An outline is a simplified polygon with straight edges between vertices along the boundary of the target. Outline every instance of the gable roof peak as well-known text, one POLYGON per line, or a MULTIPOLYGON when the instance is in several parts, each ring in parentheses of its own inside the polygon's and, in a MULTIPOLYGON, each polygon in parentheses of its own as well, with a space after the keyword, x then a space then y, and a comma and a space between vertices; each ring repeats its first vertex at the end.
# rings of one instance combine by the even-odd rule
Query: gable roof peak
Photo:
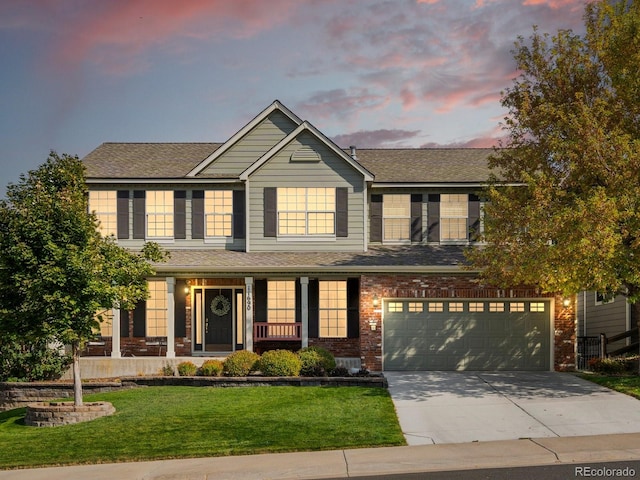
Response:
POLYGON ((277 99, 264 109, 249 122, 231 137, 219 148, 208 157, 193 168, 186 176, 191 177, 198 175, 234 145, 255 127, 263 121, 272 113, 277 110, 281 112, 298 126, 304 122, 299 117, 277 99))

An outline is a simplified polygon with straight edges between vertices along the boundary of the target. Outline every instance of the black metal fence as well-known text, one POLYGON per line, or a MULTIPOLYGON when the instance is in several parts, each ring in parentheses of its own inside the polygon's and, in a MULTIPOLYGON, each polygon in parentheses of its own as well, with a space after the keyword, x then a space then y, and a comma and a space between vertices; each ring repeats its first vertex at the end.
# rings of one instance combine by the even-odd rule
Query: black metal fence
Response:
POLYGON ((600 357, 601 347, 601 338, 598 336, 579 336, 577 339, 577 368, 580 370, 589 370, 589 360, 600 357))

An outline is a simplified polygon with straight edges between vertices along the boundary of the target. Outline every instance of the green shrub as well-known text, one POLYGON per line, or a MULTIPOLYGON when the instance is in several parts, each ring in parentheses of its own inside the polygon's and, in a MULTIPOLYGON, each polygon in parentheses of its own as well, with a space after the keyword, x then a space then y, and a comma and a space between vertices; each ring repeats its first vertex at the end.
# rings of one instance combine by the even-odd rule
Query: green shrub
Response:
POLYGON ((72 357, 55 348, 51 348, 50 343, 54 343, 53 339, 42 339, 29 342, 25 342, 12 335, 2 334, 0 338, 0 381, 25 381, 54 380, 60 378, 70 366, 72 357))
POLYGON ((297 354, 288 350, 272 350, 264 353, 260 359, 259 364, 259 370, 266 376, 299 376, 302 365, 301 360, 297 354))
POLYGON ((330 377, 347 377, 351 376, 349 369, 343 366, 338 366, 329 372, 330 377))
POLYGON ((301 374, 304 376, 324 376, 336 368, 336 363, 333 354, 327 350, 321 347, 312 346, 301 349, 298 353, 302 362, 301 374))
POLYGON ((246 376, 257 369, 257 364, 260 358, 259 354, 245 350, 240 350, 229 355, 225 361, 223 370, 225 375, 235 377, 242 376, 246 376))
POLYGON ((198 374, 202 376, 212 376, 216 377, 221 375, 224 367, 223 363, 219 360, 213 359, 204 361, 202 365, 198 371, 198 374))
POLYGON ((175 372, 174 368, 171 364, 167 363, 161 369, 161 375, 166 376, 175 376, 175 372))
POLYGON ((192 376, 196 375, 198 369, 196 365, 189 361, 180 362, 177 366, 177 371, 180 376, 192 376))

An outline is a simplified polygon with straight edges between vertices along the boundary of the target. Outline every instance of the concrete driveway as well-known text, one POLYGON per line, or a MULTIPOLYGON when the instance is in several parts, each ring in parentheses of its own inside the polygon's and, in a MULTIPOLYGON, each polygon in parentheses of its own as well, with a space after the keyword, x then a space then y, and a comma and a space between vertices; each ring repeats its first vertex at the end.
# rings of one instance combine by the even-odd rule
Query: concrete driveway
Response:
POLYGON ((385 372, 402 430, 409 445, 435 444, 550 437, 561 437, 640 432, 640 401, 581 379, 571 374, 547 372, 385 372))

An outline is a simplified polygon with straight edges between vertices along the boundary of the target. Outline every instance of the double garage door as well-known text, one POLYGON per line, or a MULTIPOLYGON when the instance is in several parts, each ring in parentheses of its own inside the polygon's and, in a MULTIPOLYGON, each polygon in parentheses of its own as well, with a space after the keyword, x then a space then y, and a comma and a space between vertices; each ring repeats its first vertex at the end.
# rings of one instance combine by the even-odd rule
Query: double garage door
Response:
POLYGON ((551 304, 549 300, 489 299, 459 300, 455 299, 411 300, 390 299, 383 301, 383 369, 388 370, 550 370, 551 316, 551 304))

